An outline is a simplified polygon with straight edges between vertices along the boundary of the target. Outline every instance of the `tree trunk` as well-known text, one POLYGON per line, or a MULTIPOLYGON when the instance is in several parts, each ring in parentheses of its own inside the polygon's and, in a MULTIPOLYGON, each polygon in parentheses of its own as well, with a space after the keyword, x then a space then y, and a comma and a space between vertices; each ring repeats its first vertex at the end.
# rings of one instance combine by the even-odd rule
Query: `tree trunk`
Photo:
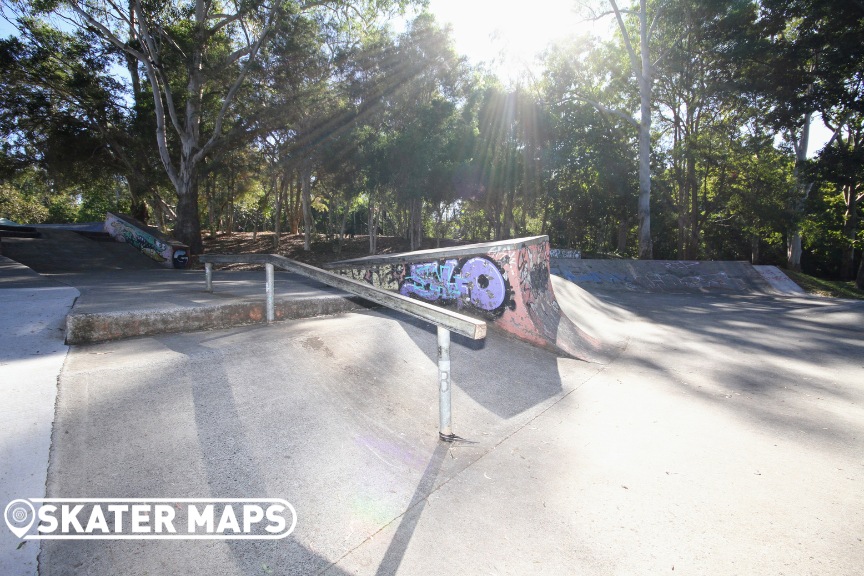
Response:
POLYGON ((551 202, 547 200, 545 203, 541 226, 541 235, 546 235, 549 233, 547 224, 550 207, 551 202))
POLYGON ((790 270, 797 271, 801 271, 802 240, 799 227, 795 226, 789 230, 787 240, 787 265, 790 270))
POLYGON ((651 181, 650 166, 651 141, 650 143, 651 114, 652 71, 649 50, 649 25, 646 4, 646 0, 641 0, 640 7, 641 77, 637 78, 639 82, 641 107, 641 119, 639 131, 639 170, 640 190, 638 206, 639 232, 639 259, 653 259, 653 247, 651 235, 650 212, 651 181))
POLYGON ((347 200, 346 205, 342 213, 341 220, 337 242, 337 248, 336 252, 341 255, 344 245, 347 222, 348 211, 347 200))
POLYGON ((684 211, 686 208, 685 203, 680 201, 681 198, 679 193, 679 212, 677 220, 678 227, 677 240, 677 255, 680 260, 686 260, 686 248, 687 226, 688 214, 684 211))
POLYGON ((627 236, 629 228, 629 221, 623 220, 619 222, 617 234, 617 244, 616 249, 619 255, 623 255, 626 250, 626 246, 627 236))
MULTIPOLYGON (((649 50, 649 38, 652 28, 648 23, 647 0, 640 0, 638 17, 640 22, 639 35, 639 56, 633 46, 630 31, 615 0, 609 0, 614 12, 627 50, 632 72, 638 84, 640 96, 640 121, 637 125, 639 138, 639 188, 638 211, 638 254, 640 259, 653 259, 653 253, 650 222, 650 202, 651 188, 650 161, 651 143, 650 139, 651 121, 652 66, 649 50)), ((627 120, 636 124, 632 117, 626 116, 627 120)))
POLYGON ((685 258, 688 260, 696 260, 699 253, 699 230, 700 226, 699 211, 699 186, 696 173, 695 160, 692 152, 689 148, 689 141, 688 144, 686 174, 687 184, 690 194, 689 238, 688 238, 685 258))
POLYGON ((858 271, 856 281, 856 285, 859 290, 864 290, 864 257, 862 257, 860 265, 858 271))
POLYGON ((306 160, 301 167, 301 199, 304 227, 304 251, 311 251, 311 239, 313 223, 313 218, 311 210, 311 178, 312 172, 310 163, 306 160))
POLYGON ((797 194, 792 200, 793 225, 787 237, 787 267, 794 271, 801 271, 801 258, 802 248, 801 229, 799 221, 803 211, 805 203, 813 184, 812 182, 802 182, 799 167, 806 161, 809 142, 810 126, 813 113, 807 113, 804 118, 804 122, 799 139, 794 143, 796 162, 793 172, 797 194))
POLYGON ((760 237, 754 233, 751 237, 751 264, 756 265, 760 263, 760 237))
POLYGON ((279 180, 276 196, 274 230, 274 250, 278 251, 280 243, 282 218, 283 197, 285 193, 285 179, 284 177, 279 180))
POLYGON ((435 212, 435 222, 434 226, 435 240, 435 247, 440 249, 440 242, 442 234, 443 228, 443 224, 444 210, 441 204, 439 203, 435 212))
POLYGON ((369 254, 372 255, 376 254, 377 250, 377 233, 378 223, 376 206, 374 202, 375 196, 375 192, 374 190, 369 194, 368 213, 368 225, 369 247, 369 254))
POLYGON ((190 173, 184 180, 182 189, 178 191, 177 220, 175 226, 174 234, 177 239, 188 246, 192 254, 203 254, 203 245, 201 236, 200 225, 197 180, 194 173, 190 173))
POLYGON ((420 248, 422 240, 420 237, 420 230, 422 227, 422 200, 414 198, 410 201, 409 208, 409 216, 408 220, 409 236, 410 250, 413 251, 420 248))
POLYGON ((235 222, 235 205, 233 193, 229 189, 229 213, 227 219, 227 233, 230 237, 234 232, 235 222))
POLYGON ((852 279, 855 275, 854 261, 855 259, 855 241, 858 230, 857 186, 853 184, 845 186, 844 193, 847 207, 844 216, 844 236, 846 240, 846 244, 844 247, 841 266, 841 273, 843 280, 852 279))
POLYGON ((296 235, 299 234, 300 219, 300 185, 293 178, 289 178, 289 185, 288 195, 289 199, 289 210, 290 230, 292 235, 296 235))
MULTIPOLYGON (((129 174, 127 178, 131 200, 131 215, 147 225, 149 215, 147 211, 145 199, 148 187, 145 179, 136 174, 129 174)), ((132 83, 133 109, 137 118, 142 114, 142 103, 144 96, 141 92, 141 85, 137 59, 130 54, 126 54, 126 67, 132 83)), ((136 18, 132 1, 128 2, 129 33, 128 40, 132 40, 135 35, 136 18)))
POLYGON ((147 192, 147 184, 143 178, 133 175, 127 175, 126 178, 131 198, 131 215, 143 223, 148 224, 149 216, 145 199, 147 192))
POLYGON ((677 217, 677 256, 679 260, 686 260, 686 243, 688 224, 688 196, 685 175, 686 171, 680 150, 686 150, 687 138, 679 110, 680 104, 676 102, 669 107, 673 110, 672 152, 672 172, 677 189, 676 194, 678 216, 677 217))
POLYGON ((162 203, 160 198, 154 203, 153 208, 155 218, 157 227, 161 230, 165 230, 165 210, 162 203))
POLYGON ((214 207, 215 201, 213 190, 213 183, 212 178, 208 177, 205 183, 205 196, 207 203, 208 216, 209 234, 210 238, 216 238, 216 220, 214 207))
POLYGON ((516 190, 512 189, 505 194, 505 199, 504 206, 502 239, 507 239, 512 238, 512 231, 515 227, 515 222, 514 209, 516 190))

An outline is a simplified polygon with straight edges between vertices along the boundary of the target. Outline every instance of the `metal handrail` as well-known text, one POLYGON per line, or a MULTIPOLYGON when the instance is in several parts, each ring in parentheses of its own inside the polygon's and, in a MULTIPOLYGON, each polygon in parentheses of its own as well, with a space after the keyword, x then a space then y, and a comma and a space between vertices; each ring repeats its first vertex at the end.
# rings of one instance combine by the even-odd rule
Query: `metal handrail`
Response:
POLYGON ((275 267, 310 278, 317 281, 433 324, 437 326, 439 383, 439 437, 446 441, 452 441, 456 438, 452 431, 450 357, 450 331, 454 332, 475 340, 485 338, 487 326, 485 322, 445 309, 378 288, 371 285, 274 254, 206 254, 198 257, 205 265, 206 288, 209 293, 213 291, 212 276, 214 264, 225 263, 264 264, 266 273, 267 323, 275 321, 275 267))

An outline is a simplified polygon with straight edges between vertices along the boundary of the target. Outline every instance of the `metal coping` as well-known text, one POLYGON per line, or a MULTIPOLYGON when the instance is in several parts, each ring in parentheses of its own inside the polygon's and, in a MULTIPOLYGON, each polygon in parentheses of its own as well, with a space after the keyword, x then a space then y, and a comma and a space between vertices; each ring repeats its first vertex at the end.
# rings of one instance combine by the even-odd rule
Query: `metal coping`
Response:
POLYGON ((419 262, 480 254, 495 253, 516 250, 525 246, 536 245, 548 241, 548 235, 538 236, 467 245, 438 249, 430 249, 398 254, 370 256, 333 262, 323 265, 327 269, 350 268, 361 268, 372 265, 391 264, 401 264, 419 262))
POLYGON ((394 293, 377 288, 371 285, 336 274, 274 254, 250 254, 240 255, 206 254, 198 257, 201 263, 232 263, 271 264, 287 271, 301 275, 356 295, 370 301, 442 327, 472 339, 477 340, 485 338, 487 329, 486 322, 477 319, 394 293))

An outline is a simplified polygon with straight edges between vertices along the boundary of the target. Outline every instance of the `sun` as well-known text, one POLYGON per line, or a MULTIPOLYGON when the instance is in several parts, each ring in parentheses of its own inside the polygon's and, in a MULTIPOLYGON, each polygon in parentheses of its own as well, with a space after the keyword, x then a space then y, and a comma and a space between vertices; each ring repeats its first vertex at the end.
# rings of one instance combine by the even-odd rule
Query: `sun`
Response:
POLYGON ((595 23, 586 21, 585 16, 577 11, 575 0, 533 0, 529 2, 507 3, 500 0, 430 0, 429 9, 442 24, 447 23, 452 24, 454 41, 458 52, 467 56, 474 64, 485 63, 504 80, 514 80, 527 71, 537 72, 536 56, 551 43, 571 35, 596 31, 595 23))

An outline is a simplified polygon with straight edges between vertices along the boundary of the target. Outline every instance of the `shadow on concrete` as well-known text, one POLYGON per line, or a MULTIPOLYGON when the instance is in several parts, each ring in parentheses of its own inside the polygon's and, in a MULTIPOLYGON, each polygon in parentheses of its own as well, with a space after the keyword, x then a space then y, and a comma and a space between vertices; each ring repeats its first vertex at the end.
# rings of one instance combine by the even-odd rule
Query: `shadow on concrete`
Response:
MULTIPOLYGON (((558 364, 559 358, 555 353, 493 331, 484 340, 474 340, 455 334, 451 334, 451 382, 483 407, 501 418, 510 419, 540 405, 561 394, 563 390, 558 364), (481 350, 486 350, 488 354, 476 354, 481 350), (508 359, 506 365, 502 365, 502 359, 508 359)), ((387 310, 378 310, 379 314, 398 320, 401 327, 433 364, 437 366, 437 328, 433 325, 387 310), (417 330, 404 330, 407 325, 417 330)), ((458 412, 458 405, 453 409, 458 412)))
MULTIPOLYGON (((117 391, 101 388, 107 396, 90 398, 61 384, 60 407, 53 435, 47 497, 222 498, 291 497, 267 485, 272 474, 259 468, 260 455, 250 448, 255 443, 244 426, 220 352, 206 346, 207 337, 198 344, 175 346, 176 341, 129 341, 128 352, 119 357, 117 391), (143 385, 124 386, 123 373, 138 364, 131 357, 137 351, 148 357, 148 344, 173 357, 169 362, 161 361, 143 385), (186 414, 173 406, 178 391, 191 397, 195 422, 188 422, 186 414), (204 355, 208 371, 190 374, 184 370, 185 359, 204 355), (178 426, 146 425, 147 414, 166 416, 178 426), (139 430, 137 435, 129 435, 131 429, 139 430)), ((39 562, 41 575, 120 574, 236 574, 268 576, 272 574, 308 575, 328 569, 338 576, 346 573, 331 566, 332 560, 306 547, 292 535, 282 540, 170 541, 43 541, 39 562)), ((78 355, 113 355, 86 347, 74 347, 78 355)), ((255 327, 235 330, 242 334, 256 331, 255 327)), ((104 367, 113 363, 107 358, 104 367)))
POLYGON ((864 358, 864 302, 830 299, 727 295, 681 295, 606 293, 594 292, 595 296, 608 304, 628 311, 663 338, 628 352, 624 361, 644 369, 666 374, 669 382, 692 395, 738 414, 740 418, 757 420, 784 434, 803 435, 824 445, 856 442, 853 422, 845 423, 849 416, 837 403, 854 403, 860 400, 860 392, 853 387, 858 376, 848 373, 848 362, 864 358), (825 401, 814 409, 798 409, 805 399, 825 401))
MULTIPOLYGON (((212 332, 162 336, 73 347, 61 380, 49 475, 50 497, 280 497, 294 504, 299 516, 295 534, 286 540, 259 542, 143 541, 48 543, 43 556, 44 574, 169 573, 268 574, 267 569, 286 574, 342 573, 332 564, 386 526, 400 524, 385 558, 377 557, 370 573, 397 569, 423 511, 425 498, 555 401, 563 392, 555 355, 496 335, 479 350, 453 345, 454 381, 475 403, 457 391, 453 408, 457 432, 483 439, 480 444, 464 447, 451 459, 437 437, 437 401, 434 333, 377 310, 342 316, 212 332)), ((565 359, 593 375, 598 366, 565 359)))
POLYGON ((435 449, 412 497, 410 506, 403 515, 389 546, 386 551, 376 572, 376 576, 394 576, 398 570, 427 502, 427 497, 433 490, 444 460, 450 447, 447 443, 439 443, 435 449))

